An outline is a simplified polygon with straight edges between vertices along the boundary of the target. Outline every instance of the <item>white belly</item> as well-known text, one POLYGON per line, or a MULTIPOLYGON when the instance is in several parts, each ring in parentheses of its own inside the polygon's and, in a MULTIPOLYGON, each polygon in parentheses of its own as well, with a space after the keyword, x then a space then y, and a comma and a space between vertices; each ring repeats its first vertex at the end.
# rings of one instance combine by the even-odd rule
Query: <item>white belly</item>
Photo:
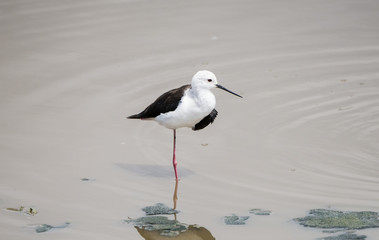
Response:
POLYGON ((180 104, 178 106, 175 111, 168 112, 160 115, 155 118, 158 123, 170 129, 175 129, 185 127, 189 127, 191 128, 199 122, 206 116, 209 115, 214 108, 216 103, 215 98, 212 92, 208 90, 201 93, 196 96, 189 89, 185 93, 180 104))

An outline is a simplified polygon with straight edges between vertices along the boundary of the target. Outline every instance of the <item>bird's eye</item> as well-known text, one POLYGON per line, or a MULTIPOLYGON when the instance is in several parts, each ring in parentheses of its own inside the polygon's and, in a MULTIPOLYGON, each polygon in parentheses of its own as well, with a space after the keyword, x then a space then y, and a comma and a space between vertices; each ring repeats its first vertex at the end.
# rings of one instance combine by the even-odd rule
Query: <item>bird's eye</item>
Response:
POLYGON ((212 79, 208 79, 208 82, 212 82, 212 79))

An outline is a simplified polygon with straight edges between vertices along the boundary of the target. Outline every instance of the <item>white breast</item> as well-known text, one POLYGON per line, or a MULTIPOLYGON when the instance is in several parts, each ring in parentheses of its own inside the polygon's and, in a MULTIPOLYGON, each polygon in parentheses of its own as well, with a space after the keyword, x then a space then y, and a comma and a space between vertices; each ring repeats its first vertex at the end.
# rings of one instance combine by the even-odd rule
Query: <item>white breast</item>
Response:
POLYGON ((210 114, 210 113, 215 107, 216 102, 215 97, 211 91, 207 89, 204 89, 199 91, 195 91, 192 89, 188 89, 184 94, 180 103, 175 111, 168 112, 160 115, 155 118, 158 123, 170 129, 175 129, 183 127, 192 127, 202 120, 206 116, 210 114))

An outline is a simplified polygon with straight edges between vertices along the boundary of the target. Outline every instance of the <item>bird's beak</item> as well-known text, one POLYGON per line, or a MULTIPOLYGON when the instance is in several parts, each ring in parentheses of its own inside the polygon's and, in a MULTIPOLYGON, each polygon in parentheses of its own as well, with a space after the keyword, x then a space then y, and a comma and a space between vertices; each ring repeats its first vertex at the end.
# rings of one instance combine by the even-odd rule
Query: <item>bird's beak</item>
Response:
POLYGON ((241 98, 243 97, 233 92, 218 84, 216 84, 216 87, 226 91, 232 94, 241 98))

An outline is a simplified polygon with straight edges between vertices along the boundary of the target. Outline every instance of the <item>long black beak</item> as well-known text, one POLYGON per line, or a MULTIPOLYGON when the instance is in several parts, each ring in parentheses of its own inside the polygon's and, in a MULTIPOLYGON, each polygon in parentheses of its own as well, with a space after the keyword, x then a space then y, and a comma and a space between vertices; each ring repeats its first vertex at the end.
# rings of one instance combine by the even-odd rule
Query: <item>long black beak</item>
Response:
POLYGON ((241 98, 243 97, 233 92, 218 84, 216 84, 216 87, 226 91, 232 94, 241 98))

